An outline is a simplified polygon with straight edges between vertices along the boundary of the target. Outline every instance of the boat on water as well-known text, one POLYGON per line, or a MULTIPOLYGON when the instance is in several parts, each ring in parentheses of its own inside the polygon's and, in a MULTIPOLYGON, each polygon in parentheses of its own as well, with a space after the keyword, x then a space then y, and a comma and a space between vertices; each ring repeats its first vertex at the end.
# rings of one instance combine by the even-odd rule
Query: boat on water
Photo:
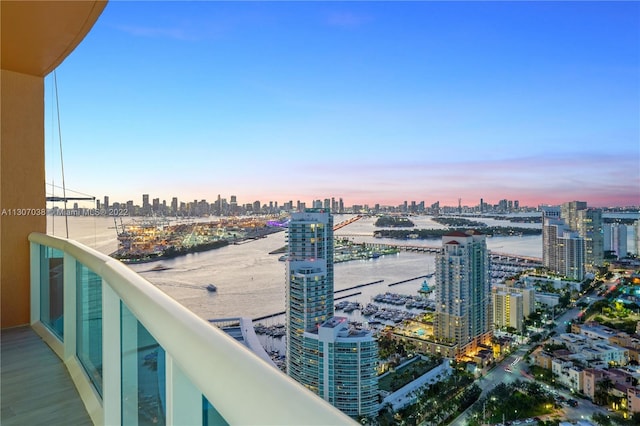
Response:
POLYGON ((172 268, 166 266, 162 264, 160 264, 150 269, 150 271, 162 271, 167 270, 172 268))
POLYGON ((215 292, 217 291, 217 287, 213 284, 208 284, 206 288, 209 292, 215 292))

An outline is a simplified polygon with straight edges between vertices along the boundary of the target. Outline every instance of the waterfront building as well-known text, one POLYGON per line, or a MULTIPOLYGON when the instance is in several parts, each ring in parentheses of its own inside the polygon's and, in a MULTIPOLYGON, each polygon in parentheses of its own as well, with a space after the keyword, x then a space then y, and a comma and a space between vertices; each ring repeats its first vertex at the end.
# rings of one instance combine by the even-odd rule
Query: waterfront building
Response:
POLYGON ((317 340, 319 358, 318 362, 319 372, 319 395, 348 415, 354 417, 359 415, 368 416, 375 416, 378 410, 378 382, 377 375, 378 353, 377 343, 372 337, 369 331, 353 329, 348 327, 348 318, 334 316, 322 324, 317 331, 317 336, 311 336, 310 342, 317 340))
POLYGON ((553 217, 543 217, 543 262, 544 266, 553 272, 577 280, 582 280, 584 277, 584 252, 585 248, 584 241, 577 233, 570 230, 566 225, 564 220, 553 217))
POLYGON ((436 281, 435 291, 436 309, 434 320, 434 336, 437 341, 456 343, 463 354, 474 353, 480 344, 486 344, 491 336, 491 314, 490 259, 486 244, 486 236, 474 231, 466 233, 455 231, 442 237, 442 251, 436 255, 435 263, 436 267, 435 275, 436 281))
POLYGON ((623 224, 616 223, 612 224, 607 224, 604 228, 604 250, 613 252, 618 259, 620 259, 627 256, 627 227, 623 224))
POLYGON ((602 209, 585 208, 577 211, 577 224, 575 229, 583 240, 584 244, 584 256, 585 265, 592 269, 603 265, 604 259, 604 235, 603 230, 602 209))
POLYGON ((634 238, 635 254, 639 256, 640 256, 640 220, 636 220, 634 223, 634 238))
POLYGON ((560 216, 565 222, 569 229, 574 230, 578 230, 578 224, 579 220, 578 211, 587 209, 587 202, 581 201, 572 201, 563 203, 560 208, 561 212, 560 216))
MULTIPOLYGON (((568 237, 564 232, 569 231, 575 232, 581 238, 583 262, 583 266, 576 266, 578 270, 586 267, 593 269, 603 264, 604 258, 604 240, 602 214, 600 209, 587 208, 587 203, 583 201, 564 202, 560 207, 556 206, 545 206, 541 207, 543 218, 543 262, 544 266, 558 273, 562 273, 563 267, 557 266, 564 261, 559 255, 562 250, 557 244, 564 243, 563 239, 568 237), (558 232, 560 223, 564 227, 562 232, 558 232), (546 227, 547 223, 556 227, 556 229, 546 227)), ((566 276, 575 278, 576 272, 566 276)))
POLYGON ((558 236, 557 256, 558 262, 555 272, 570 278, 580 281, 584 279, 585 267, 584 269, 585 259, 585 250, 584 239, 574 232, 565 232, 560 236, 558 236))
POLYGON ((543 227, 542 225, 543 263, 544 267, 551 269, 551 265, 556 263, 555 254, 555 248, 557 235, 557 231, 549 226, 554 225, 560 225, 560 208, 557 206, 540 206, 539 208, 542 213, 542 217, 543 227))
POLYGON ((333 218, 328 209, 320 208, 300 211, 292 214, 288 230, 288 260, 286 264, 287 287, 286 294, 287 351, 286 362, 288 375, 350 416, 373 416, 377 411, 377 344, 370 332, 350 330, 345 318, 334 317, 334 271, 333 218))

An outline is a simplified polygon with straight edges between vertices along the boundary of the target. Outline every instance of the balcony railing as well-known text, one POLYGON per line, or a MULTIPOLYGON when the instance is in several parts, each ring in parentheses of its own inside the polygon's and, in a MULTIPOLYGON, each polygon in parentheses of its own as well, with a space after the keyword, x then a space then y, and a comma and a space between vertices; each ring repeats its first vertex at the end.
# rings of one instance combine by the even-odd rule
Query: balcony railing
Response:
POLYGON ((33 232, 29 237, 31 245, 31 322, 33 327, 65 363, 93 422, 98 425, 129 424, 133 425, 154 424, 194 425, 231 424, 272 424, 285 425, 320 424, 324 425, 353 424, 353 420, 322 399, 265 362, 231 337, 197 316, 120 262, 74 241, 33 232))

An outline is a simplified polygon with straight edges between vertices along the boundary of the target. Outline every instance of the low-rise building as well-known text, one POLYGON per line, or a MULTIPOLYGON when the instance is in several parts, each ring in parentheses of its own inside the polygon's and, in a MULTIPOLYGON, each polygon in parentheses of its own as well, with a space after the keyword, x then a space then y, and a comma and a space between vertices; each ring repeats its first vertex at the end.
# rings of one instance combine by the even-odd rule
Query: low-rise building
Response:
POLYGON ((631 387, 627 389, 627 408, 630 412, 635 413, 640 412, 640 389, 637 387, 631 387))
POLYGON ((610 366, 619 365, 627 365, 629 361, 629 349, 611 344, 606 340, 599 337, 592 333, 586 334, 564 333, 553 337, 552 341, 557 344, 563 344, 574 354, 571 358, 589 363, 596 361, 600 361, 610 366))
POLYGON ((637 373, 618 368, 613 368, 609 369, 585 369, 583 374, 584 380, 584 394, 594 401, 596 393, 599 389, 599 383, 605 380, 609 380, 609 394, 624 399, 623 406, 630 410, 635 410, 640 411, 640 403, 636 398, 640 398, 640 390, 637 384, 638 382, 637 373))
POLYGON ((580 367, 575 365, 572 360, 564 358, 554 358, 552 361, 552 370, 556 382, 574 391, 578 391, 579 392, 583 390, 583 369, 580 367))
POLYGON ((606 370, 589 368, 584 370, 583 375, 583 393, 593 401, 595 397, 595 393, 597 389, 597 383, 603 379, 606 375, 606 370))
POLYGON ((558 305, 560 296, 559 294, 551 293, 535 292, 535 302, 551 307, 558 305))
POLYGON ((600 324, 596 322, 590 322, 579 325, 580 334, 592 339, 600 339, 604 340, 609 341, 609 339, 619 334, 618 331, 600 324))
POLYGON ((550 370, 552 367, 552 363, 553 357, 550 353, 543 351, 537 351, 539 352, 534 352, 533 357, 533 361, 536 366, 546 369, 550 370))

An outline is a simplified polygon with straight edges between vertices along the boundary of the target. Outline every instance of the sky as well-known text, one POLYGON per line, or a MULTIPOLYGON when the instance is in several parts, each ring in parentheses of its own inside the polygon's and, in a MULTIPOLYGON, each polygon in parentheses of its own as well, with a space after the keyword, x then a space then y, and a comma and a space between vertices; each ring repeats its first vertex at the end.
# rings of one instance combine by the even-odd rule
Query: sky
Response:
MULTIPOLYGON (((134 2, 111 0, 86 38, 56 70, 66 195, 79 193, 142 204, 142 193, 168 202, 176 195, 180 201, 237 197, 239 203, 342 198, 345 204, 396 205, 409 201, 470 206, 507 199, 531 206, 581 200, 595 207, 640 205, 640 2, 364 2, 226 2, 210 1, 176 2, 154 1, 134 2)), ((47 194, 61 195, 62 176, 53 73, 45 78, 45 126, 47 194)))

